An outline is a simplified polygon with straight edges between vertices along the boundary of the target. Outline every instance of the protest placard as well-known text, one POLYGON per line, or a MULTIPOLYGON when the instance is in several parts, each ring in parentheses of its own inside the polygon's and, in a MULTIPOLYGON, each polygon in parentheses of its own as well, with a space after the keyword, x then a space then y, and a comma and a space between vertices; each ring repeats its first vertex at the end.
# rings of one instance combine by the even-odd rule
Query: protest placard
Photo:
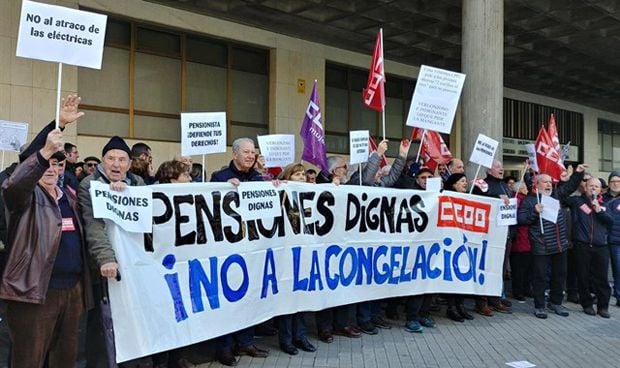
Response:
POLYGON ((529 163, 529 167, 536 172, 539 172, 537 161, 536 149, 534 144, 526 144, 525 147, 527 151, 529 163))
POLYGON ((366 162, 368 161, 369 151, 369 130, 360 130, 358 131, 350 131, 350 164, 354 164, 366 162))
POLYGON ((103 51, 106 28, 107 16, 100 14, 59 6, 45 4, 23 0, 18 35, 16 56, 55 62, 97 69, 101 69, 103 51))
POLYGON ((413 95, 407 119, 406 125, 436 131, 447 134, 450 133, 456 110, 466 75, 451 71, 422 65, 419 74, 413 95))
POLYGON ((560 208, 560 201, 548 195, 541 195, 540 200, 540 204, 544 207, 541 214, 541 218, 551 222, 556 223, 558 215, 560 208))
POLYGON ((479 134, 478 136, 470 157, 470 162, 478 164, 488 168, 491 168, 493 161, 499 142, 483 134, 479 134))
POLYGON ((121 362, 214 338, 279 316, 304 311, 313 311, 365 301, 404 296, 437 293, 500 296, 502 291, 504 246, 508 228, 496 226, 497 199, 456 193, 444 194, 413 190, 288 182, 274 188, 282 198, 279 215, 250 221, 238 213, 239 192, 228 183, 152 185, 154 202, 152 243, 147 248, 142 234, 128 233, 112 224, 108 231, 123 277, 122 282, 110 281, 109 286, 117 361, 121 362))
POLYGON ((440 177, 430 177, 426 179, 426 191, 433 192, 440 192, 442 188, 442 178, 440 177))
POLYGON ((259 146, 261 154, 265 157, 265 167, 269 168, 276 167, 284 167, 295 162, 295 137, 291 134, 275 134, 269 135, 257 136, 259 146))
POLYGON ((517 224, 517 198, 509 198, 510 203, 507 205, 502 202, 500 202, 497 214, 497 226, 506 226, 513 225, 517 224))
POLYGON ((195 113, 181 113, 181 137, 182 155, 200 155, 226 152, 226 112, 197 112, 195 113))
POLYGON ((143 186, 127 186, 125 190, 121 192, 111 190, 110 185, 92 180, 90 188, 90 192, 92 201, 94 217, 108 219, 112 221, 128 232, 149 233, 152 231, 152 219, 153 215, 152 198, 152 188, 143 186))
POLYGON ((0 120, 0 150, 7 151, 20 152, 20 147, 28 141, 28 124, 26 123, 12 122, 8 121, 0 120))
POLYGON ((254 220, 268 218, 278 216, 281 212, 279 196, 274 185, 270 182, 243 182, 238 186, 239 200, 239 206, 238 210, 240 215, 244 218, 250 220, 254 220))

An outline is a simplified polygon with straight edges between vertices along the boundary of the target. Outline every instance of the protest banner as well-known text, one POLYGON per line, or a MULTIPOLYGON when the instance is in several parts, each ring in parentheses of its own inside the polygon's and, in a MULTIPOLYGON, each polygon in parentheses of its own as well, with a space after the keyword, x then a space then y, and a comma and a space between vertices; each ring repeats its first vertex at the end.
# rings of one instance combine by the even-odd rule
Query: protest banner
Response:
POLYGON ((478 164, 488 168, 491 168, 498 145, 498 141, 495 140, 483 134, 479 134, 478 136, 470 157, 470 162, 478 164))
POLYGON ((444 194, 411 190, 287 182, 276 188, 280 199, 280 214, 276 217, 248 220, 239 215, 239 194, 234 186, 228 183, 153 185, 153 243, 146 243, 141 234, 127 232, 112 223, 107 228, 123 277, 121 282, 111 280, 109 285, 117 358, 121 362, 217 337, 278 316, 303 311, 313 311, 363 301, 418 294, 449 293, 500 296, 502 289, 502 264, 507 227, 496 227, 498 199, 456 193, 444 194))
POLYGON ((92 181, 90 188, 94 217, 108 219, 122 227, 126 232, 149 233, 152 231, 152 218, 153 214, 152 199, 152 191, 150 187, 139 187, 127 186, 125 190, 121 192, 111 190, 110 185, 96 181, 92 181))
POLYGON ((271 182, 241 182, 237 188, 239 195, 239 204, 238 211, 240 216, 246 220, 255 220, 267 218, 272 218, 278 216, 281 212, 278 192, 271 182))
POLYGON ((350 131, 350 164, 354 164, 363 163, 368 161, 369 151, 369 130, 360 130, 358 131, 350 131))
POLYGON ((465 74, 459 73, 437 68, 422 65, 416 84, 406 123, 407 126, 418 127, 424 129, 436 131, 447 134, 451 131, 453 121, 465 78, 465 74))
POLYGON ((269 168, 278 167, 285 167, 290 164, 295 162, 295 137, 291 134, 275 134, 271 135, 256 136, 257 138, 261 154, 265 157, 265 167, 269 168))
POLYGON ((15 122, 0 120, 0 150, 5 151, 20 152, 20 147, 28 141, 28 124, 26 123, 15 122))
POLYGON ((517 224, 517 198, 509 198, 510 203, 507 205, 501 202, 500 202, 496 221, 498 226, 506 226, 513 225, 517 224))
POLYGON ((100 14, 59 6, 23 0, 18 35, 16 56, 86 67, 97 69, 101 69, 107 16, 100 14))
POLYGON ((193 113, 181 113, 181 141, 182 155, 201 155, 226 152, 226 112, 195 112, 193 113))

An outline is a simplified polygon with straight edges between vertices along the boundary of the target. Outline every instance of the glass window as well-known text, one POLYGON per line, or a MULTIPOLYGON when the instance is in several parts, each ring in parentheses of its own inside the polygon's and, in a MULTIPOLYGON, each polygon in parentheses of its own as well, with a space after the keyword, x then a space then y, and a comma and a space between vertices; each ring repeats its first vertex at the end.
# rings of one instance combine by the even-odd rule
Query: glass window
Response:
POLYGON ((90 105, 95 104, 100 106, 129 109, 129 63, 130 51, 128 50, 105 46, 104 48, 102 66, 101 70, 86 68, 79 68, 78 90, 84 103, 90 105))
POLYGON ((180 141, 180 119, 176 119, 161 117, 145 116, 135 115, 135 132, 137 138, 172 141, 180 141))
POLYGON ((267 105, 268 83, 268 77, 264 75, 240 71, 236 70, 232 70, 232 110, 230 118, 235 121, 267 124, 267 105))
POLYGON ((136 46, 137 50, 155 52, 178 57, 181 55, 181 45, 180 36, 175 34, 139 27, 138 26, 137 35, 137 39, 136 46))
POLYGON ((84 116, 79 119, 79 123, 77 124, 78 134, 92 135, 97 136, 109 136, 118 135, 126 138, 129 134, 129 118, 128 114, 103 111, 86 110, 84 116))
POLYGON ((173 113, 178 114, 181 110, 181 61, 176 59, 148 54, 140 53, 136 53, 135 70, 135 109, 145 111, 165 113, 173 113))
POLYGON ((225 68, 191 62, 186 63, 187 78, 186 85, 186 107, 185 111, 205 112, 210 111, 226 111, 226 92, 226 78, 227 74, 225 68))
POLYGON ((598 122, 599 142, 600 150, 599 170, 608 172, 620 168, 620 123, 601 119, 598 122))

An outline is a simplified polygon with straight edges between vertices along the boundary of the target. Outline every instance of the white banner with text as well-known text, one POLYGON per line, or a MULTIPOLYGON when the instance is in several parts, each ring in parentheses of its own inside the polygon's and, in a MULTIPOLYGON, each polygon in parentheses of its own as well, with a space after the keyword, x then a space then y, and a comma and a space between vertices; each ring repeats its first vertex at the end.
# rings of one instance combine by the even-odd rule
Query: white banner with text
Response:
POLYGON ((153 185, 153 238, 122 230, 121 226, 110 224, 108 232, 119 262, 122 281, 111 280, 109 284, 117 357, 120 362, 195 343, 245 328, 277 316, 303 311, 312 311, 368 300, 427 293, 444 293, 500 295, 502 288, 502 268, 507 227, 496 227, 497 212, 499 200, 456 193, 445 194, 420 191, 288 182, 275 188, 279 198, 280 215, 253 220, 245 220, 239 213, 240 194, 231 184, 223 183, 153 185))

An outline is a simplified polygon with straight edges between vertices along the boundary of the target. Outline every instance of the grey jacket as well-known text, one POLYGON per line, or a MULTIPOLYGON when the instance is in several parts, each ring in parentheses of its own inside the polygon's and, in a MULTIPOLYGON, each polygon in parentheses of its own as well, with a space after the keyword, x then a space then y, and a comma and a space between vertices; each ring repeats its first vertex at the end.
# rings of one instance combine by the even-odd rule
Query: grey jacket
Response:
MULTIPOLYGON (((104 263, 117 262, 114 251, 108 238, 103 219, 93 218, 93 210, 90 192, 90 183, 94 180, 109 184, 110 182, 103 172, 101 165, 98 165, 97 170, 92 174, 82 180, 79 186, 78 197, 80 204, 87 244, 87 248, 91 257, 95 261, 98 270, 104 263)), ((145 185, 143 179, 133 174, 128 172, 125 181, 129 186, 141 186, 145 185)))
MULTIPOLYGON (((406 162, 406 157, 398 156, 395 160, 387 176, 381 178, 380 182, 375 182, 375 176, 379 169, 380 168, 381 158, 377 153, 370 154, 370 156, 365 166, 362 170, 362 185, 365 186, 393 187, 399 178, 402 172, 406 162)), ((359 185, 359 170, 352 174, 352 175, 347 184, 354 185, 359 185)))

